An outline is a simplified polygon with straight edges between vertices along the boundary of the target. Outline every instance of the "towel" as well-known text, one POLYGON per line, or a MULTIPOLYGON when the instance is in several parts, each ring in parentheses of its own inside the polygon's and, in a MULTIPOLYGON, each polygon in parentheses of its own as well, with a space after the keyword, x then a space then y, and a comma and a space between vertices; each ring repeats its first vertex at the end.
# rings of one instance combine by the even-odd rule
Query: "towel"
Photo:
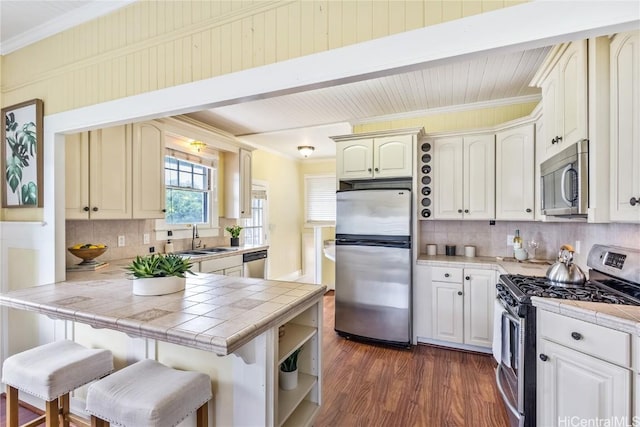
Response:
POLYGON ((502 314, 506 311, 497 298, 494 303, 494 315, 493 336, 492 349, 493 355, 499 366, 502 361, 502 355, 503 351, 502 344, 502 314))

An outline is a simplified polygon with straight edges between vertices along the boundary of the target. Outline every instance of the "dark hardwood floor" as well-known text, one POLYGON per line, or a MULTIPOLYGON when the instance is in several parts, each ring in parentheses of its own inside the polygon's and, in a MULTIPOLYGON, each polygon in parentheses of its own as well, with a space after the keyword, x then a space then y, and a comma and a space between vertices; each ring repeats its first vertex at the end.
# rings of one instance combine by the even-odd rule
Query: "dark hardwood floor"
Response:
POLYGON ((324 372, 323 389, 323 405, 316 422, 315 427, 336 426, 411 426, 438 427, 442 426, 507 427, 508 422, 506 410, 495 385, 495 375, 491 356, 420 345, 410 350, 395 349, 356 342, 339 337, 334 331, 334 297, 332 291, 324 296, 323 365, 324 372))
MULTIPOLYGON (((494 380, 493 362, 490 356, 450 350, 421 345, 409 350, 395 349, 350 341, 340 337, 334 332, 334 296, 332 291, 324 297, 323 363, 324 374, 323 391, 323 406, 314 427, 350 427, 354 426, 381 427, 393 426, 448 427, 466 426, 483 427, 508 427, 506 411, 498 393, 494 380)), ((22 422, 37 417, 34 413, 22 407, 20 417, 22 422)), ((0 425, 5 425, 5 401, 3 396, 0 402, 0 425)))

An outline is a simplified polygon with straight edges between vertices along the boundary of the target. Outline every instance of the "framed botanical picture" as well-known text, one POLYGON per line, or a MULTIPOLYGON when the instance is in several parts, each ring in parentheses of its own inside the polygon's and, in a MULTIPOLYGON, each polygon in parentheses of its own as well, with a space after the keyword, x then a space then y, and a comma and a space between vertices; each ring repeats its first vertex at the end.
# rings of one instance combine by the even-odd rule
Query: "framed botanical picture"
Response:
POLYGON ((2 207, 9 208, 34 207, 43 207, 43 101, 38 98, 1 109, 4 124, 2 131, 1 155, 2 187, 2 207))

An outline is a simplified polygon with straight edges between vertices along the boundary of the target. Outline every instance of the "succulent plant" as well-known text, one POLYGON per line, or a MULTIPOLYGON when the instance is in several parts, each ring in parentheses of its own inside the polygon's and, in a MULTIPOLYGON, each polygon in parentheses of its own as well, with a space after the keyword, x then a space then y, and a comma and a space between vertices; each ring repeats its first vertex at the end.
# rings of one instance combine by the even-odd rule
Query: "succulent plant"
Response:
POLYGON ((135 278, 144 278, 163 277, 176 276, 181 278, 185 278, 187 273, 194 274, 191 270, 192 264, 189 258, 174 254, 154 254, 145 256, 137 256, 126 269, 130 271, 135 278))
POLYGON ((302 347, 301 347, 297 349, 283 361, 280 365, 280 370, 284 372, 292 372, 296 370, 297 368, 297 364, 298 356, 302 349, 302 347))

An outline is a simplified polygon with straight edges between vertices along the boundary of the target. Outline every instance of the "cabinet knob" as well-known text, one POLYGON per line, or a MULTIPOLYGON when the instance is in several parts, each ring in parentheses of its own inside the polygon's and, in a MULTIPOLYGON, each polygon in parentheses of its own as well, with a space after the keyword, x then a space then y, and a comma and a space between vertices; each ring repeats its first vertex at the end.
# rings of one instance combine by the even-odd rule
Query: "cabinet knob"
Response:
POLYGON ((164 213, 166 213, 166 209, 164 209, 160 210, 164 213))
POLYGON ((379 168, 375 168, 374 170, 375 172, 379 172, 379 168))
POLYGON ((528 208, 524 211, 526 211, 526 213, 531 213, 532 211, 532 209, 528 208))
POLYGON ((580 333, 576 332, 572 332, 571 335, 572 338, 576 340, 580 340, 584 338, 583 337, 580 333))
POLYGON ((541 353, 539 356, 540 360, 545 361, 547 361, 548 360, 548 356, 544 354, 541 353))
POLYGON ((451 276, 450 275, 449 273, 445 273, 445 275, 443 275, 447 278, 451 276))
POLYGON ((90 211, 90 208, 87 206, 86 205, 83 209, 83 211, 88 212, 90 211))
POLYGON ((370 172, 373 170, 370 168, 367 169, 369 173, 370 172))
POLYGON ((470 210, 466 209, 465 208, 464 213, 469 213, 469 211, 470 210))
POLYGON ((632 197, 629 202, 631 206, 635 206, 636 204, 640 204, 640 197, 636 198, 637 197, 632 197))
POLYGON ((469 281, 470 280, 470 276, 465 276, 465 280, 469 281))
POLYGON ((97 212, 99 210, 98 207, 93 207, 92 210, 93 212, 97 212))
POLYGON ((457 209, 459 210, 456 212, 461 213, 463 212, 462 209, 457 209))
POLYGON ((457 294, 459 295, 463 295, 463 292, 462 291, 458 291, 457 294))

